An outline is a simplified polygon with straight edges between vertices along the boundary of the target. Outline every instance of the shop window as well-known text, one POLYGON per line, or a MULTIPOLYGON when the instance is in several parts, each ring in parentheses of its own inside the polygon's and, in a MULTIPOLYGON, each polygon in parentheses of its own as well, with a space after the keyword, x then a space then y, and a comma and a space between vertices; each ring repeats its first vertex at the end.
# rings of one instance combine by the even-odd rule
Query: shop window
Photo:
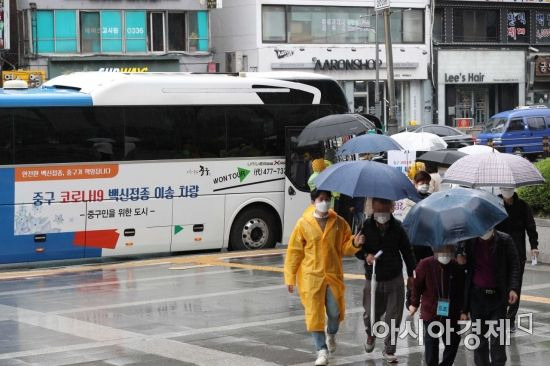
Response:
POLYGON ((402 28, 403 32, 403 43, 424 43, 424 13, 423 9, 413 9, 409 11, 405 11, 402 13, 403 19, 403 24, 402 28))
POLYGON ((525 128, 524 123, 522 119, 514 119, 516 120, 511 120, 507 129, 508 132, 513 131, 523 131, 525 128))
POLYGON ((550 11, 537 11, 535 15, 535 39, 536 43, 550 43, 550 11))
POLYGON ((41 11, 36 11, 36 34, 34 35, 35 43, 35 51, 38 53, 51 53, 55 52, 54 22, 54 11, 41 11))
MULTIPOLYGON (((424 9, 396 9, 390 14, 391 31, 392 43, 424 43, 424 9)), ((384 42, 385 37, 385 33, 383 16, 380 16, 378 23, 378 27, 377 31, 380 42, 384 42)), ((374 41, 374 38, 369 38, 369 41, 374 41)))
POLYGON ((209 46, 208 37, 208 13, 205 11, 199 11, 195 12, 188 12, 188 50, 191 52, 195 52, 197 51, 204 52, 208 51, 209 46))
POLYGON ((168 47, 170 51, 185 51, 185 13, 168 13, 168 47))
POLYGON ((327 16, 326 7, 291 6, 288 17, 289 17, 288 25, 289 27, 289 43, 302 43, 311 44, 326 43, 327 16))
POLYGON ((41 10, 36 12, 36 31, 33 35, 35 40, 35 49, 37 53, 72 53, 77 52, 76 11, 70 10, 47 11, 41 10))
POLYGON ((453 40, 456 42, 498 42, 499 28, 499 10, 479 9, 475 10, 467 9, 453 9, 453 40))
POLYGON ((146 15, 145 11, 125 11, 126 52, 147 52, 146 29, 146 15))
POLYGON ((327 43, 335 43, 339 44, 352 43, 364 43, 368 42, 368 37, 369 33, 374 33, 371 29, 371 22, 373 26, 375 21, 371 21, 371 17, 367 17, 366 9, 346 7, 329 7, 327 10, 327 16, 324 25, 326 27, 327 39, 327 43))
POLYGON ((525 11, 519 11, 507 10, 507 39, 508 43, 529 43, 528 21, 527 18, 528 13, 525 11))
POLYGON ((444 41, 444 31, 445 27, 444 22, 444 8, 436 8, 435 11, 434 15, 433 34, 433 41, 436 42, 440 43, 444 41))
POLYGON ((102 52, 108 52, 117 53, 122 52, 122 20, 121 11, 112 11, 101 11, 101 44, 102 52))
POLYGON ((76 18, 76 11, 70 10, 57 10, 55 13, 55 49, 56 53, 73 53, 77 51, 77 41, 76 18))
POLYGON ((101 32, 100 23, 100 17, 99 12, 80 12, 80 45, 82 53, 93 53, 100 52, 100 36, 101 32))
POLYGON ((164 28, 164 13, 160 12, 152 12, 147 15, 149 15, 147 24, 148 44, 148 48, 150 52, 163 52, 165 48, 164 47, 164 28))
MULTIPOLYGON (((337 44, 357 44, 374 43, 377 35, 379 40, 383 41, 385 37, 383 16, 380 16, 377 29, 374 29, 375 23, 374 12, 372 8, 310 6, 287 6, 287 22, 280 19, 286 7, 280 6, 264 6, 262 12, 263 42, 285 42, 283 28, 286 24, 289 43, 318 44, 322 43, 337 44)), ((393 43, 424 43, 424 9, 394 9, 391 15, 391 35, 393 43)))
POLYGON ((262 8, 262 36, 263 42, 281 42, 286 43, 286 19, 285 6, 269 5, 264 5, 262 8))

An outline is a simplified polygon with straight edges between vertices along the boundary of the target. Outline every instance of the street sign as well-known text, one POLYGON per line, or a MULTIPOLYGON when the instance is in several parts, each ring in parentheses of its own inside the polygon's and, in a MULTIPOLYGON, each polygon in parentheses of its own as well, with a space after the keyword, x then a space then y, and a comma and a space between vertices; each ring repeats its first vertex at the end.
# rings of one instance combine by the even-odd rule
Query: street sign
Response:
POLYGON ((207 9, 215 9, 222 8, 222 0, 207 0, 207 9))
POLYGON ((375 4, 375 11, 377 12, 386 9, 390 8, 390 0, 374 0, 375 4))

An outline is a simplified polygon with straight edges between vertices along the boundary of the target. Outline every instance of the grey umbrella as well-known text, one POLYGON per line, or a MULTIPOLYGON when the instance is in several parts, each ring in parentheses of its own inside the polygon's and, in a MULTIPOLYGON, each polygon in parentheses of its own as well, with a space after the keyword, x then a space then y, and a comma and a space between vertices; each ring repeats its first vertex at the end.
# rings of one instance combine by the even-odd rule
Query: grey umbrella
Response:
POLYGON ((335 114, 326 116, 318 119, 308 124, 300 134, 297 139, 298 141, 298 146, 302 146, 311 144, 337 137, 340 137, 350 135, 356 135, 376 128, 375 124, 359 114, 350 114, 335 114))
POLYGON ((467 155, 465 153, 454 150, 436 150, 432 151, 429 151, 421 155, 417 160, 424 162, 428 162, 435 163, 439 165, 445 165, 450 166, 459 159, 467 155))

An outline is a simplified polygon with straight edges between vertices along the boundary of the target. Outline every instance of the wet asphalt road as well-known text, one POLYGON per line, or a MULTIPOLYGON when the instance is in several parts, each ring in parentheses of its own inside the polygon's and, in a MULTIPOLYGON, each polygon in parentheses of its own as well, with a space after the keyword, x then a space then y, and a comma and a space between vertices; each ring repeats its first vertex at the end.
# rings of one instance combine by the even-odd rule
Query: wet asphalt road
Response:
MULTIPOLYGON (((312 365, 315 360, 311 338, 305 329, 302 307, 297 294, 289 295, 282 283, 283 249, 259 253, 224 253, 161 258, 110 264, 80 265, 64 268, 4 271, 0 273, 0 366, 53 365, 132 365, 170 366, 175 365, 255 365, 312 365)), ((532 313, 534 324, 533 335, 520 331, 512 336, 507 351, 510 365, 547 365, 550 358, 550 266, 537 266, 526 270, 520 313, 532 313)), ((364 281, 359 263, 352 257, 345 259, 347 315, 338 335, 338 349, 331 359, 331 365, 384 365, 381 355, 383 341, 378 341, 374 353, 365 354, 363 349, 364 333, 362 322, 362 292, 364 281)), ((419 346, 418 340, 409 337, 398 341, 398 357, 401 365, 420 365, 423 361, 423 346, 419 346)), ((461 346, 455 365, 473 365, 473 353, 461 346)))

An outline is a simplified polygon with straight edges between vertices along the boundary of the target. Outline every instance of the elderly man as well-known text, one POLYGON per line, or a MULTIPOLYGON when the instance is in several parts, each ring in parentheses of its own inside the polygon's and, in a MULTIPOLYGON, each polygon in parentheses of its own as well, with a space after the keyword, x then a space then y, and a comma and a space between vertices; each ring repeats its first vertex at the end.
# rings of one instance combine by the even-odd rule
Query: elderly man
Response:
POLYGON ((365 261, 365 274, 366 280, 363 294, 364 322, 367 338, 364 346, 367 353, 373 352, 375 340, 371 326, 370 312, 371 308, 371 278, 373 271, 374 256, 381 250, 383 254, 377 259, 376 276, 378 283, 375 296, 375 315, 374 324, 385 314, 385 322, 391 330, 386 337, 383 355, 387 362, 394 363, 398 361, 395 355, 396 345, 392 340, 396 340, 402 318, 405 294, 402 262, 405 261, 408 276, 407 287, 412 288, 413 271, 417 265, 406 233, 402 227, 400 222, 393 217, 394 201, 378 198, 372 198, 372 216, 366 220, 360 233, 356 239, 357 244, 363 245, 361 249, 356 255, 359 259, 365 261), (394 320, 394 328, 391 327, 394 320))

